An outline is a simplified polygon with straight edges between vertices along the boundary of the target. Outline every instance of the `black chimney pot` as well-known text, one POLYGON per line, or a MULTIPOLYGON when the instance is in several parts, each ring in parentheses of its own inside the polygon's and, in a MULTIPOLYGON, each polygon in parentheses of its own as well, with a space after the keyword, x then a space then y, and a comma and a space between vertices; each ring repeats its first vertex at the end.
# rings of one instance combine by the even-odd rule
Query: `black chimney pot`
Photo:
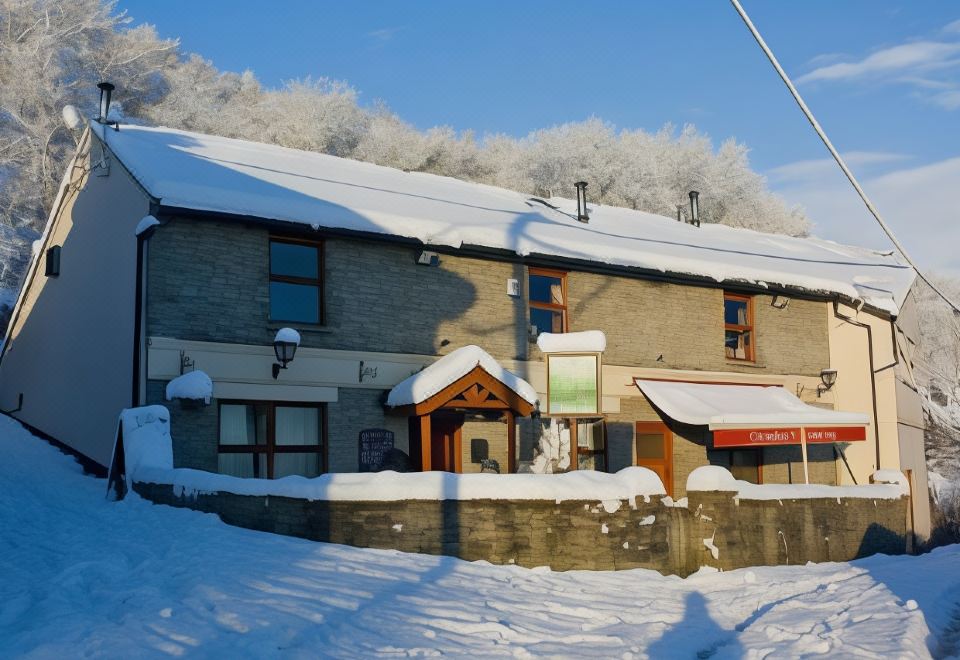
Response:
POLYGON ((583 223, 589 223, 589 218, 586 202, 586 194, 587 182, 583 181, 580 181, 574 184, 577 190, 577 220, 583 223))
POLYGON ((98 83, 97 87, 100 89, 100 95, 99 116, 97 121, 101 123, 107 123, 107 119, 109 111, 112 93, 116 87, 112 84, 106 81, 98 83))

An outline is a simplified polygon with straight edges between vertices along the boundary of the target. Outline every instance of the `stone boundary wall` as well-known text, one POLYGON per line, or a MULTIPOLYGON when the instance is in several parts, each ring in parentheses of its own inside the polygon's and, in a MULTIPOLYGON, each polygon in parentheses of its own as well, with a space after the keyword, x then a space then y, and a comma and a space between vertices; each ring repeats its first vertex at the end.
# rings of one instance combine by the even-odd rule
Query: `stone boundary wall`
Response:
POLYGON ((689 507, 669 506, 658 497, 638 498, 635 508, 623 500, 618 507, 593 501, 491 500, 314 501, 274 496, 251 496, 226 493, 178 493, 172 485, 137 482, 133 490, 152 502, 217 514, 226 523, 256 530, 360 547, 452 556, 470 561, 479 560, 530 567, 549 566, 555 570, 615 570, 645 568, 684 577, 704 566, 730 569, 755 565, 803 564, 809 561, 844 561, 876 553, 901 554, 907 551, 908 499, 860 499, 736 500, 730 492, 690 492, 689 507))

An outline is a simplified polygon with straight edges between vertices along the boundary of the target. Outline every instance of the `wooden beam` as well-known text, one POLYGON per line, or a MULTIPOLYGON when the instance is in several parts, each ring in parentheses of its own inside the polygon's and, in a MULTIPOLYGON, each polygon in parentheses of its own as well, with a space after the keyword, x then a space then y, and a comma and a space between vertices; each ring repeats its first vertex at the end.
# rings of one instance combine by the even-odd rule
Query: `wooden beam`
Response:
POLYGON ((508 454, 507 467, 507 471, 510 475, 516 472, 516 435, 515 416, 512 410, 507 410, 505 414, 507 426, 507 448, 508 454))
POLYGON ((567 420, 569 428, 570 444, 570 465, 569 470, 579 470, 578 451, 578 438, 577 419, 573 418, 568 418, 567 420))
POLYGON ((430 471, 432 468, 432 452, 431 421, 429 414, 420 416, 421 454, 421 471, 430 471))

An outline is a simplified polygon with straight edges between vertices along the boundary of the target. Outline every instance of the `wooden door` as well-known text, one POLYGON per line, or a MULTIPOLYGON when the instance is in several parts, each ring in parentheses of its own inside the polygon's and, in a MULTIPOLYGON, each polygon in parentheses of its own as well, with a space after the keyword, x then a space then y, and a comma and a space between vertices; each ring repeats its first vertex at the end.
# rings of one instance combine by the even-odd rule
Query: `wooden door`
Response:
POLYGON ((667 426, 661 422, 637 422, 635 432, 635 456, 637 465, 653 470, 660 478, 668 495, 673 497, 673 466, 672 445, 673 435, 667 426))
POLYGON ((433 413, 431 421, 431 469, 452 472, 461 472, 461 430, 463 422, 463 416, 459 414, 443 413, 433 413))

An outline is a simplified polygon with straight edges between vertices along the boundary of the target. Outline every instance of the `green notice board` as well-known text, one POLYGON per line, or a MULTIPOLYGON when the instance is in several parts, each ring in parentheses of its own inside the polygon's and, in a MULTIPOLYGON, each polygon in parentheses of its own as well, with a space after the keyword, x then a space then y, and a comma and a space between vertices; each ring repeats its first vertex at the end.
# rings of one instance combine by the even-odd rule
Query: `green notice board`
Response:
POLYGON ((577 415, 598 414, 600 405, 600 390, 598 381, 599 369, 599 354, 581 355, 548 354, 547 358, 548 380, 548 415, 577 415))

